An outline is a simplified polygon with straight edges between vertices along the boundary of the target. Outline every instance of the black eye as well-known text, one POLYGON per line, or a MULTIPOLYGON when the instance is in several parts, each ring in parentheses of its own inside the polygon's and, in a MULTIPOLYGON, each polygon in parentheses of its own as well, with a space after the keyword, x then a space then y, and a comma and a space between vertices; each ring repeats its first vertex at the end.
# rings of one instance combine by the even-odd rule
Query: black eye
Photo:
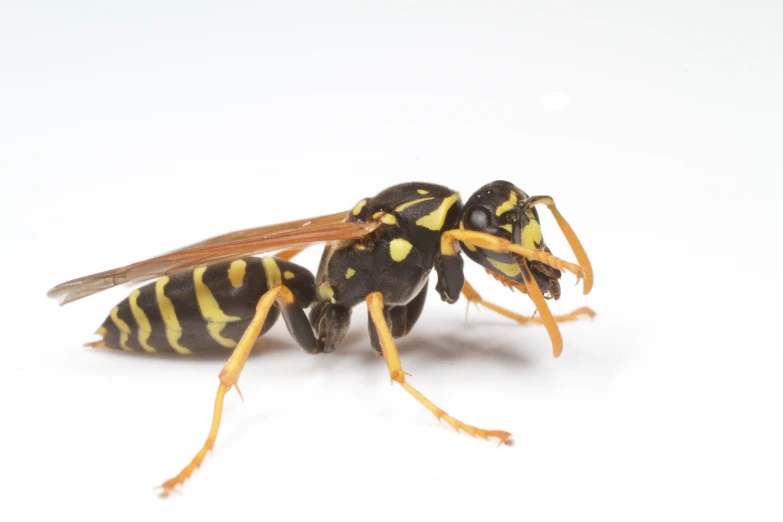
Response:
POLYGON ((490 217, 489 211, 483 207, 477 206, 469 210, 467 214, 468 223, 469 223, 471 229, 484 231, 489 227, 490 217))

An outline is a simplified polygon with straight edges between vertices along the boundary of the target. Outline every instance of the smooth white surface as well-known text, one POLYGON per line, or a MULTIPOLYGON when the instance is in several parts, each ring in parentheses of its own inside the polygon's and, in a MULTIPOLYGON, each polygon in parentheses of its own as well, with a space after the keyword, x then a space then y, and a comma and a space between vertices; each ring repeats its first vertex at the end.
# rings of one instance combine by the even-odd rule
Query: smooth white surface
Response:
MULTIPOLYGON (((4 2, 0 19, 0 155, 4 293, 1 495, 3 520, 55 520, 67 515, 86 520, 523 520, 780 520, 783 467, 780 243, 781 99, 781 8, 774 2, 731 8, 707 2, 681 7, 632 8, 610 3, 496 3, 482 7, 455 7, 450 3, 265 3, 228 7, 179 2, 90 5, 4 2), (389 380, 383 361, 371 354, 366 335, 366 310, 359 306, 346 344, 332 356, 306 356, 291 341, 281 321, 263 341, 261 355, 250 360, 240 380, 246 403, 231 393, 216 449, 180 494, 162 502, 151 489, 185 465, 206 436, 221 360, 154 359, 80 348, 127 289, 121 288, 60 308, 44 292, 61 281, 152 256, 227 231, 346 209, 390 184, 411 180, 444 183, 468 195, 494 179, 509 179, 531 194, 551 194, 584 243, 595 267, 596 289, 585 297, 566 275, 558 313, 588 304, 599 313, 595 320, 563 325, 564 355, 553 360, 544 328, 517 326, 490 312, 445 305, 432 290, 421 322, 398 346, 411 382, 449 413, 483 427, 510 430, 517 441, 510 449, 455 434, 389 380)), ((526 297, 509 293, 466 260, 468 278, 486 297, 525 313, 534 310, 526 297)), ((545 238, 556 254, 573 259, 551 216, 543 214, 545 238)), ((297 260, 315 270, 319 253, 315 248, 297 260)))

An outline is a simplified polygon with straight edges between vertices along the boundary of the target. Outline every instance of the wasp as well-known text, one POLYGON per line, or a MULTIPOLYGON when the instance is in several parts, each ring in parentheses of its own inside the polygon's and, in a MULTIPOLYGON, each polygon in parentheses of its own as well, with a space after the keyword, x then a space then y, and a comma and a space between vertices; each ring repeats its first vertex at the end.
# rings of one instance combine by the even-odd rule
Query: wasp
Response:
POLYGON ((384 358, 392 383, 397 383, 440 420, 472 436, 508 444, 512 441, 509 431, 483 429, 463 422, 443 411, 410 384, 404 372, 394 340, 409 334, 420 316, 425 303, 430 275, 434 271, 438 280, 435 288, 443 301, 454 304, 463 294, 468 302, 485 307, 521 323, 543 323, 551 339, 554 357, 561 355, 563 342, 557 323, 593 313, 588 307, 557 317, 550 312, 547 300, 560 298, 562 272, 567 271, 582 281, 584 295, 593 287, 593 269, 582 245, 549 196, 530 196, 508 181, 494 181, 480 188, 463 204, 459 193, 442 185, 414 182, 398 184, 360 201, 350 210, 276 225, 242 230, 215 237, 160 256, 62 283, 47 293, 62 305, 118 285, 146 282, 113 308, 96 333, 101 338, 85 346, 140 352, 190 354, 222 352, 231 353, 221 371, 210 430, 204 445, 180 473, 160 485, 163 497, 189 479, 215 445, 226 393, 233 388, 239 391, 238 378, 256 341, 282 316, 293 339, 309 354, 333 353, 349 330, 353 307, 363 302, 367 305, 370 342, 374 353, 384 358), (507 287, 523 292, 533 301, 538 315, 530 319, 484 300, 464 278, 462 253, 507 287), (576 264, 555 257, 543 240, 537 207, 547 206, 575 254, 576 264), (325 244, 316 274, 290 260, 304 249, 317 244, 325 244))

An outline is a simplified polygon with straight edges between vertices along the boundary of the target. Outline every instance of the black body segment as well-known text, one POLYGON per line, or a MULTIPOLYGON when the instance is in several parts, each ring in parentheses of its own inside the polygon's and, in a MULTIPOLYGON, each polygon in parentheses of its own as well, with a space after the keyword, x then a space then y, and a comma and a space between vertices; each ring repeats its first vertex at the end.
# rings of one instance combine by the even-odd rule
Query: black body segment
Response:
MULTIPOLYGON (((285 284, 295 296, 296 303, 283 309, 287 325, 297 342, 307 350, 314 350, 315 342, 311 329, 302 309, 310 305, 314 295, 313 276, 309 271, 291 262, 271 257, 258 258, 253 257, 207 266, 161 278, 135 290, 114 308, 97 332, 103 339, 94 345, 108 348, 147 352, 173 352, 181 354, 203 353, 233 349, 248 326, 260 297, 275 285, 285 284)), ((261 331, 262 335, 275 323, 281 312, 277 305, 271 308, 261 331)))
MULTIPOLYGON (((335 244, 325 250, 316 278, 316 298, 319 302, 312 309, 310 317, 323 351, 331 351, 344 336, 350 322, 350 309, 375 291, 383 294, 390 325, 395 335, 403 335, 409 332, 421 312, 429 276, 440 255, 440 239, 442 232, 457 227, 462 206, 459 193, 440 185, 425 183, 405 183, 385 189, 374 197, 360 200, 348 215, 347 221, 363 221, 376 220, 382 223, 373 233, 361 239, 335 244)), ((452 267, 450 274, 449 293, 455 300, 462 288, 455 280, 452 267)), ((381 347, 374 337, 373 345, 378 353, 381 347)), ((439 270, 439 279, 444 276, 439 270)))

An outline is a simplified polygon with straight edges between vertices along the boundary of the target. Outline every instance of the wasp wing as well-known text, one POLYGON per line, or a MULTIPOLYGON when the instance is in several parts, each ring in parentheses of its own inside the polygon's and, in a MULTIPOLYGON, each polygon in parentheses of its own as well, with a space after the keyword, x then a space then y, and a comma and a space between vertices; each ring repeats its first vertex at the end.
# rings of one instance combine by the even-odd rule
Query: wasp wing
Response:
POLYGON ((363 222, 347 222, 348 211, 324 216, 238 231, 214 237, 178 250, 129 265, 67 281, 49 290, 47 296, 58 300, 62 305, 119 285, 140 282, 218 262, 231 261, 252 255, 293 248, 302 248, 318 243, 351 240, 366 236, 381 224, 375 221, 363 222))
MULTIPOLYGON (((342 226, 347 224, 343 222, 348 215, 347 211, 338 213, 306 219, 258 227, 232 232, 207 239, 176 250, 175 252, 186 249, 243 240, 259 239, 265 237, 274 236, 278 234, 290 234, 306 229, 309 231, 325 227, 333 228, 335 224, 342 226)), ((351 226, 345 228, 351 229, 358 225, 364 225, 357 223, 346 223, 351 226)))

